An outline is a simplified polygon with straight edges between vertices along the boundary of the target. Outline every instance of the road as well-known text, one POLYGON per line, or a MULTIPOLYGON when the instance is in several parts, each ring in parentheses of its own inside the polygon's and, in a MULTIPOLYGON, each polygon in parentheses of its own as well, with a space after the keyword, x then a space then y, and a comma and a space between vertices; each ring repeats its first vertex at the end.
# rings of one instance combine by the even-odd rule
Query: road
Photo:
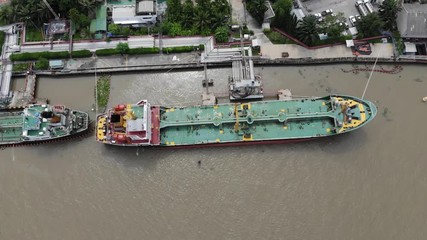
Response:
MULTIPOLYGON (((99 49, 111 49, 115 48, 118 43, 123 42, 127 42, 130 48, 147 47, 145 48, 155 47, 159 47, 159 43, 160 39, 150 36, 145 36, 141 37, 132 37, 127 40, 115 40, 108 42, 81 42, 73 44, 73 51, 86 49, 91 51, 95 51, 99 49)), ((195 46, 206 43, 210 37, 180 37, 178 38, 165 38, 161 39, 163 47, 190 46, 195 46)), ((52 45, 52 50, 50 44, 27 45, 21 46, 21 52, 31 52, 54 51, 69 51, 69 44, 65 43, 55 43, 55 41, 52 45)))
POLYGON ((15 25, 9 25, 1 28, 1 30, 5 31, 5 40, 1 57, 1 60, 2 64, 0 70, 0 87, 1 91, 0 93, 0 97, 5 96, 9 94, 12 71, 13 66, 11 62, 7 61, 12 51, 10 50, 15 46, 16 46, 18 38, 17 34, 15 30, 15 25))

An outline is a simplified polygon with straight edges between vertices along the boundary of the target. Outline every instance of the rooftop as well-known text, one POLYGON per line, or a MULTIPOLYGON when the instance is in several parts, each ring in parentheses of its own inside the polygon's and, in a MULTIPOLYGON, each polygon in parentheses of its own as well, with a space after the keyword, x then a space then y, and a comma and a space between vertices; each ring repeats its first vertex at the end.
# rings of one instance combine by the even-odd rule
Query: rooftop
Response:
POLYGON ((96 13, 96 19, 92 20, 90 26, 90 32, 93 33, 101 31, 106 31, 107 29, 107 15, 106 10, 107 12, 107 8, 105 5, 101 5, 97 8, 96 13))
POLYGON ((403 4, 403 9, 399 12, 397 22, 400 33, 403 38, 427 38, 427 23, 426 25, 427 17, 427 4, 403 4))

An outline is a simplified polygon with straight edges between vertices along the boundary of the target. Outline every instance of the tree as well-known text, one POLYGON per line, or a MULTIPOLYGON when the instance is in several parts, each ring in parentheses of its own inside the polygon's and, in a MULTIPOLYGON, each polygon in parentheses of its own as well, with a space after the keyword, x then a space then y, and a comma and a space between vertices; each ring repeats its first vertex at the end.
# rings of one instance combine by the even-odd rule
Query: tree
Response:
POLYGON ((374 13, 370 13, 359 21, 356 22, 356 26, 358 30, 358 37, 361 38, 371 37, 380 35, 380 29, 382 29, 384 25, 384 23, 378 15, 374 13))
POLYGON ((266 2, 265 0, 246 0, 246 7, 248 11, 255 20, 260 24, 262 24, 264 19, 265 12, 267 11, 266 2))
POLYGON ((174 37, 180 35, 182 31, 182 28, 180 23, 171 23, 169 30, 169 34, 168 35, 172 37, 174 37))
POLYGON ((323 33, 328 35, 328 37, 332 38, 339 37, 341 34, 345 29, 345 25, 343 24, 346 20, 343 13, 341 12, 338 13, 334 15, 327 15, 324 19, 319 25, 320 30, 319 31, 323 33))
POLYGON ((112 33, 114 35, 119 35, 121 30, 119 25, 117 25, 112 23, 108 25, 108 31, 112 33))
POLYGON ((208 11, 202 9, 198 7, 197 8, 196 13, 194 17, 194 27, 201 32, 206 31, 210 26, 212 22, 212 19, 208 11))
POLYGON ((188 29, 189 28, 193 25, 194 13, 195 10, 194 5, 192 0, 186 0, 182 8, 181 23, 183 27, 188 29))
POLYGON ((397 26, 396 21, 398 12, 401 11, 401 8, 398 1, 396 0, 384 0, 382 4, 380 5, 379 9, 379 13, 381 18, 384 22, 384 28, 388 30, 392 31, 397 29, 397 26))
POLYGON ((12 16, 13 18, 13 8, 9 5, 8 4, 0 7, 0 24, 3 25, 9 24, 11 21, 12 16))
POLYGON ((128 43, 123 43, 121 42, 117 44, 116 49, 121 55, 127 54, 129 50, 129 46, 128 43))
POLYGON ((290 34, 295 34, 298 21, 295 15, 291 14, 292 7, 293 5, 292 0, 277 0, 273 5, 274 13, 275 11, 275 16, 272 21, 272 26, 276 27, 290 34))
POLYGON ((215 38, 216 42, 222 43, 223 42, 228 42, 229 30, 227 26, 220 26, 222 27, 218 27, 215 32, 215 38))
POLYGON ((167 0, 167 7, 166 12, 168 21, 173 22, 180 22, 181 15, 182 11, 182 7, 181 2, 180 0, 167 0))
POLYGON ((78 2, 82 8, 88 12, 90 12, 94 10, 97 4, 98 4, 96 0, 78 0, 78 2))
POLYGON ((320 40, 319 39, 318 33, 319 34, 317 26, 317 21, 316 17, 312 15, 307 15, 309 16, 304 17, 301 23, 298 25, 297 30, 297 35, 299 39, 300 40, 304 43, 308 45, 309 45, 313 44, 316 40, 320 40))

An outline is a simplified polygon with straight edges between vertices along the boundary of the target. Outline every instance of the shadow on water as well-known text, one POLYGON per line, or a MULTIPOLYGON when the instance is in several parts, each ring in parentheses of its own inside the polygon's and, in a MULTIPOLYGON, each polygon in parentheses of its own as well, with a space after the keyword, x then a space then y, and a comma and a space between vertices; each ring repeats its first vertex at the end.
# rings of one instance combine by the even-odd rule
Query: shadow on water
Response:
POLYGON ((124 147, 118 146, 102 145, 102 153, 112 158, 118 163, 126 167, 141 167, 145 169, 155 169, 156 165, 163 159, 169 159, 174 152, 173 150, 159 148, 141 147, 124 147))

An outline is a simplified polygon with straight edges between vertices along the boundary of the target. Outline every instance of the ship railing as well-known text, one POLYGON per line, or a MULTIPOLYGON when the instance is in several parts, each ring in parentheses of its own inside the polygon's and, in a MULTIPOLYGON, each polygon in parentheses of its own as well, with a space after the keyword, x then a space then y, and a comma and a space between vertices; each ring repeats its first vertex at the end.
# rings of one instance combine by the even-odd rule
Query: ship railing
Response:
MULTIPOLYGON (((321 118, 336 118, 331 112, 322 113, 318 112, 316 113, 296 113, 288 114, 282 119, 277 114, 276 116, 258 117, 251 116, 250 122, 260 122, 273 121, 286 122, 290 120, 312 119, 321 118)), ((193 126, 207 124, 217 125, 222 124, 235 124, 244 123, 249 121, 249 118, 240 116, 237 118, 230 118, 220 119, 219 124, 214 121, 201 119, 196 121, 192 120, 188 121, 170 122, 162 120, 160 128, 172 127, 183 126, 193 126)))

